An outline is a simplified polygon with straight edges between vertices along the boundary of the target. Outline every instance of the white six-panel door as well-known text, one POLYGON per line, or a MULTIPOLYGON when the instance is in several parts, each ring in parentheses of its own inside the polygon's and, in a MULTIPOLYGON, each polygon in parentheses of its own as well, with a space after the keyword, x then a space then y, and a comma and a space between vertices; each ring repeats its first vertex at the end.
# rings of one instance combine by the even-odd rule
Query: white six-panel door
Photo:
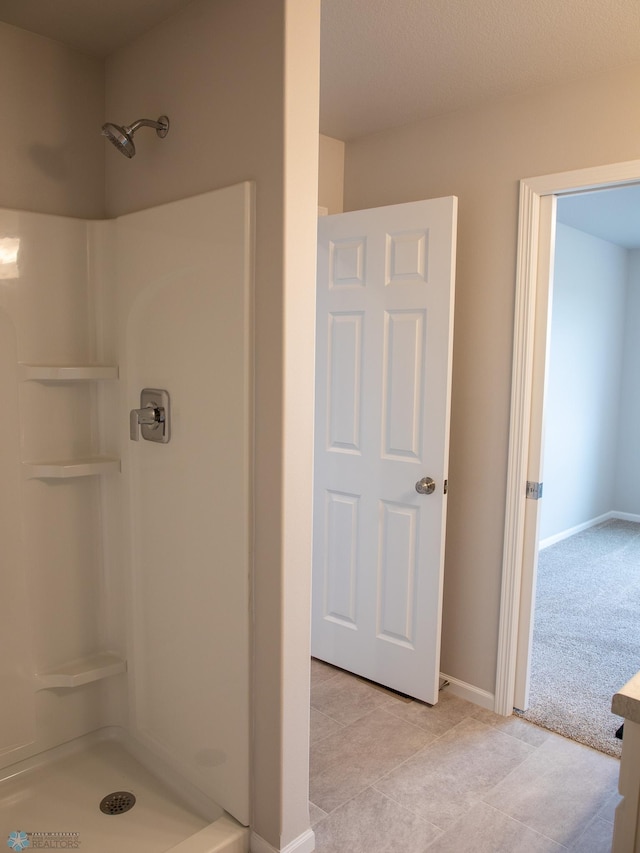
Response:
POLYGON ((319 221, 317 308, 316 429, 315 448, 312 650, 313 656, 430 703, 437 702, 438 690, 448 447, 457 199, 451 197, 323 217, 319 221), (418 494, 415 484, 425 477, 433 479, 436 489, 430 494, 418 494))

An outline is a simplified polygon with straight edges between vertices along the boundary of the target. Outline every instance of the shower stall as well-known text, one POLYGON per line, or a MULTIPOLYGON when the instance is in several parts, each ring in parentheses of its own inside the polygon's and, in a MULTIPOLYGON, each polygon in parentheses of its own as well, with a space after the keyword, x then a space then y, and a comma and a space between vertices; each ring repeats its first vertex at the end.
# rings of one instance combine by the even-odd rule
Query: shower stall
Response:
POLYGON ((0 450, 0 534, 4 609, 0 623, 2 701, 0 709, 0 843, 12 849, 59 845, 100 853, 114 850, 246 853, 249 817, 249 658, 252 425, 252 265, 253 185, 245 183, 103 222, 0 209, 0 388, 3 416, 0 450), (145 403, 144 390, 166 391, 165 405, 145 403), (145 440, 161 419, 166 441, 145 440))

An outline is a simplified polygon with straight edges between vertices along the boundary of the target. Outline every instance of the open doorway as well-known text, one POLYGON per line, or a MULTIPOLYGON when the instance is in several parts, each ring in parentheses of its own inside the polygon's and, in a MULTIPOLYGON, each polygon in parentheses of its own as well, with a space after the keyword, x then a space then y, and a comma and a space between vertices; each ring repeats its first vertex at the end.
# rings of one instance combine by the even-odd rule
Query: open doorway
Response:
POLYGON ((613 737, 620 722, 610 714, 611 696, 636 672, 640 649, 636 626, 640 595, 640 456, 636 435, 640 398, 637 376, 640 366, 640 345, 636 331, 640 322, 640 189, 634 185, 558 197, 552 284, 550 291, 544 406, 543 498, 540 502, 535 608, 526 719, 613 755, 620 754, 620 742, 613 737))
POLYGON ((514 352, 510 435, 501 608, 495 700, 495 711, 510 715, 515 707, 527 707, 531 642, 535 559, 539 534, 539 501, 526 499, 528 483, 542 480, 543 395, 547 346, 547 325, 549 318, 549 287, 552 271, 557 199, 561 196, 640 182, 640 160, 521 180, 518 262, 514 330, 514 352))

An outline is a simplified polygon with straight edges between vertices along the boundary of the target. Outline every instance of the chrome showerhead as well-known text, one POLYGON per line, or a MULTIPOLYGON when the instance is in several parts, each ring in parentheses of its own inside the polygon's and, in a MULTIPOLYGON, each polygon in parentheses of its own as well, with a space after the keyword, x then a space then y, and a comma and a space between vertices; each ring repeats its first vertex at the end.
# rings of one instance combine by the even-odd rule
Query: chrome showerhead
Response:
POLYGON ((106 137, 116 148, 128 158, 132 158, 136 152, 133 136, 138 129, 143 126, 155 128, 158 137, 163 138, 167 135, 169 128, 169 120, 167 116, 160 116, 157 121, 146 119, 141 119, 136 121, 129 126, 119 126, 113 123, 105 123, 102 127, 102 135, 106 137))
POLYGON ((112 123, 105 123, 102 128, 102 135, 106 137, 116 148, 128 158, 132 158, 135 153, 135 147, 130 129, 126 127, 121 127, 112 123))

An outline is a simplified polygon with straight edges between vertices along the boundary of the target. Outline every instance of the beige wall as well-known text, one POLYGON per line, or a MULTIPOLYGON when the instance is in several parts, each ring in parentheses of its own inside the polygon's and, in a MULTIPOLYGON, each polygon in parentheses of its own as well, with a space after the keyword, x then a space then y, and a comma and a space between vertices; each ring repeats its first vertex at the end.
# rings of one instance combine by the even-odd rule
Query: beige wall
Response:
POLYGON ((308 398, 313 361, 313 297, 314 287, 317 190, 319 1, 284 0, 199 0, 108 59, 106 69, 106 100, 108 120, 119 123, 166 113, 171 119, 171 131, 162 142, 151 132, 136 135, 137 157, 129 162, 114 149, 107 150, 107 211, 113 216, 250 179, 256 181, 255 330, 254 653, 253 694, 254 721, 252 829, 278 850, 307 829, 309 609, 312 401, 298 405, 308 398), (285 97, 285 62, 288 82, 285 97))
POLYGON ((141 130, 136 136, 137 157, 129 161, 110 145, 106 153, 107 213, 111 217, 250 179, 261 180, 258 205, 262 212, 261 198, 274 206, 272 226, 268 217, 261 225, 260 251, 268 251, 279 232, 282 212, 283 78, 283 0, 260 3, 249 0, 198 0, 107 59, 106 66, 106 117, 118 125, 143 116, 153 118, 166 113, 172 122, 168 136, 160 141, 152 130, 141 130))
POLYGON ((345 171, 345 210, 350 210, 451 194, 459 196, 458 264, 455 329, 449 505, 442 656, 443 672, 486 691, 494 691, 504 523, 509 418, 519 179, 640 157, 640 64, 562 86, 544 89, 347 143, 345 171))
POLYGON ((327 208, 329 214, 343 213, 344 195, 344 174, 345 142, 321 134, 319 138, 319 149, 318 204, 322 207, 327 208))
POLYGON ((103 62, 86 56, 48 39, 0 22, 0 102, 2 109, 0 140, 0 207, 80 217, 98 218, 104 215, 104 142, 100 134, 104 105, 103 62))

